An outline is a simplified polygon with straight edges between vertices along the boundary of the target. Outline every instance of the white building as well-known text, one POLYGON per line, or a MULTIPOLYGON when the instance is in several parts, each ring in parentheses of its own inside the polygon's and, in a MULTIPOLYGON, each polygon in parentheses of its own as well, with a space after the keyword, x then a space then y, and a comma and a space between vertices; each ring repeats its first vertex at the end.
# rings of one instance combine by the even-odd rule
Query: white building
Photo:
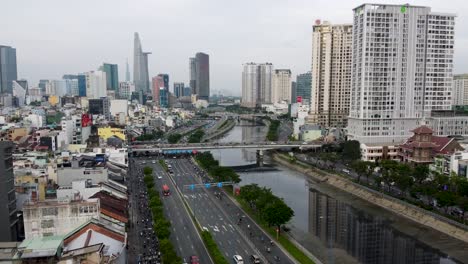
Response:
POLYGON ((102 71, 92 71, 85 73, 86 81, 86 94, 88 99, 98 99, 102 97, 106 97, 107 93, 106 92, 106 73, 102 71))
POLYGON ((93 218, 99 219, 100 211, 100 206, 99 199, 82 200, 78 195, 72 199, 54 200, 50 200, 42 202, 28 201, 23 206, 23 210, 25 238, 28 239, 40 237, 59 235, 64 235, 90 220, 93 218))
POLYGON ((332 25, 327 22, 321 23, 318 21, 313 27, 312 46, 312 81, 311 122, 326 127, 346 127, 347 123, 347 117, 349 113, 351 83, 352 35, 352 24, 332 25))
POLYGON ((283 101, 285 101, 289 103, 291 102, 291 96, 292 98, 291 89, 292 84, 291 81, 291 71, 288 69, 277 69, 274 71, 273 80, 272 97, 271 102, 273 103, 277 103, 283 101))
POLYGON ((243 65, 242 82, 242 100, 241 105, 247 107, 257 107, 263 104, 268 104, 272 103, 273 68, 273 65, 270 63, 259 64, 255 63, 247 63, 243 65))
POLYGON ((27 82, 21 81, 14 81, 12 82, 13 86, 13 96, 15 96, 17 100, 18 107, 22 107, 25 106, 26 100, 27 88, 27 82))
POLYGON ((46 84, 46 95, 53 95, 61 97, 61 96, 65 96, 67 93, 67 81, 69 80, 49 80, 46 84))
POLYGON ((453 86, 452 104, 455 105, 468 105, 468 74, 460 74, 458 75, 454 75, 453 86))
POLYGON ((120 113, 124 113, 126 116, 128 112, 128 100, 111 100, 110 103, 110 112, 111 116, 115 117, 116 115, 120 113))
POLYGON ((77 96, 79 95, 78 80, 76 79, 67 79, 65 80, 66 88, 66 95, 77 96))
POLYGON ((348 138, 357 140, 363 143, 381 144, 392 143, 399 143, 411 136, 410 130, 416 128, 418 119, 428 116, 431 110, 447 110, 451 108, 451 104, 454 35, 455 14, 432 13, 430 7, 374 4, 364 4, 354 9, 351 93, 350 115, 348 121, 348 138))
POLYGON ((44 126, 45 124, 43 116, 36 114, 30 114, 23 119, 26 120, 30 122, 30 127, 35 128, 40 128, 44 126))
POLYGON ((132 93, 135 92, 135 85, 131 82, 121 82, 119 84, 119 88, 118 95, 117 97, 121 99, 130 100, 131 98, 132 93))
POLYGON ((41 88, 37 87, 32 87, 28 89, 29 99, 30 102, 41 101, 42 101, 42 92, 41 88))

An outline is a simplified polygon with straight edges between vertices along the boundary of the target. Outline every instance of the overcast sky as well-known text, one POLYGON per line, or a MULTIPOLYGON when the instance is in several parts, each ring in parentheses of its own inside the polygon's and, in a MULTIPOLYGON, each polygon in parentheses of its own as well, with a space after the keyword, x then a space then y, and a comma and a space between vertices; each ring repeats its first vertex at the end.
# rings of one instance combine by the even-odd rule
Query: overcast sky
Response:
MULTIPOLYGON (((241 90, 241 80, 242 64, 246 62, 272 62, 276 68, 290 68, 294 76, 310 70, 311 58, 311 39, 312 25, 316 19, 326 20, 332 23, 352 23, 352 8, 365 2, 347 0, 153 0, 2 0, 0 4, 0 45, 8 45, 17 48, 18 77, 26 79, 35 87, 39 79, 56 79, 67 73, 78 73, 96 69, 104 62, 119 64, 119 80, 125 80, 125 62, 128 57, 131 74, 133 62, 133 33, 139 32, 144 51, 150 51, 149 64, 150 77, 164 72, 170 75, 171 90, 173 81, 188 82, 188 58, 200 51, 210 54, 210 70, 211 92, 221 90, 226 94, 239 95, 241 90)), ((433 11, 456 13, 455 73, 468 72, 468 16, 468 5, 465 0, 403 1, 377 1, 371 3, 410 4, 430 6, 433 11)))

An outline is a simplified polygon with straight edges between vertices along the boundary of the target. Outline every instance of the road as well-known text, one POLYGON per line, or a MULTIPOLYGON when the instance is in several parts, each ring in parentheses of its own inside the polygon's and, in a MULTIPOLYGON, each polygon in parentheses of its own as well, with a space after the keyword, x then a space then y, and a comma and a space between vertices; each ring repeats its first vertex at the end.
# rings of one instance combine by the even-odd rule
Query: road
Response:
POLYGON ((184 262, 189 262, 190 255, 195 255, 199 257, 200 263, 213 263, 202 241, 190 216, 184 206, 180 196, 176 191, 174 186, 167 173, 163 169, 157 160, 147 160, 145 166, 153 167, 153 174, 155 178, 156 190, 160 192, 160 196, 163 200, 164 213, 171 224, 171 232, 170 239, 173 243, 178 255, 184 259, 184 262), (161 191, 164 184, 168 185, 171 191, 171 196, 163 196, 161 191), (161 175, 163 179, 158 179, 157 175, 161 175))
POLYGON ((152 228, 152 217, 149 209, 148 208, 148 199, 145 185, 143 181, 143 175, 142 168, 134 158, 129 163, 129 174, 127 178, 127 185, 129 193, 130 193, 129 198, 130 224, 128 232, 128 247, 129 252, 128 256, 127 263, 161 263, 160 258, 159 243, 152 228))
POLYGON ((174 178, 178 185, 203 228, 211 232, 221 251, 226 257, 231 260, 233 255, 241 255, 246 263, 249 262, 248 258, 253 254, 257 255, 264 261, 261 263, 294 263, 287 255, 274 244, 270 245, 270 240, 266 234, 246 215, 217 187, 208 189, 204 188, 198 188, 191 190, 182 186, 209 181, 208 177, 193 164, 189 158, 180 158, 178 159, 168 159, 174 170, 174 178), (279 257, 279 261, 274 260, 275 257, 279 257), (222 195, 215 195, 215 193, 223 193, 222 195), (270 253, 267 252, 267 248, 270 248, 270 253))

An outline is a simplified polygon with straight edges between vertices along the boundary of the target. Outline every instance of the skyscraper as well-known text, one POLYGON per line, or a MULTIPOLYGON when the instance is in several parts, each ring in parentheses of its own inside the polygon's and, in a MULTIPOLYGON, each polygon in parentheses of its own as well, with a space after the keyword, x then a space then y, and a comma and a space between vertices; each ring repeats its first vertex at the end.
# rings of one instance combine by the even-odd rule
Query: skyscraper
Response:
POLYGON ((86 96, 90 99, 100 99, 101 97, 105 97, 107 96, 106 89, 107 85, 106 84, 106 73, 102 71, 92 71, 85 73, 86 83, 86 96))
POLYGON ((177 99, 178 98, 182 96, 184 96, 184 83, 182 82, 174 82, 174 95, 177 99))
POLYGON ((403 5, 364 4, 354 9, 352 64, 352 82, 350 112, 348 123, 348 137, 364 143, 380 144, 397 143, 409 137, 421 118, 428 116, 431 110, 447 110, 451 108, 452 99, 451 95, 453 76, 452 77, 455 14, 432 13, 430 7, 403 5))
POLYGON ((17 216, 16 201, 13 168, 13 144, 9 141, 0 141, 0 159, 4 162, 0 162, 0 202, 3 206, 0 206, 0 242, 15 241, 17 240, 17 216))
POLYGON ((17 68, 16 53, 16 49, 9 46, 4 46, 0 45, 0 93, 7 93, 11 94, 13 89, 13 81, 17 79, 17 68))
POLYGON ((163 76, 159 75, 152 78, 152 90, 153 102, 157 105, 159 106, 160 104, 160 89, 163 88, 164 90, 164 80, 163 76))
POLYGON ((129 67, 128 60, 127 58, 126 65, 126 73, 125 80, 126 82, 130 82, 130 72, 129 67))
POLYGON ((296 96, 292 98, 296 101, 296 97, 299 96, 302 98, 302 102, 310 104, 311 100, 311 95, 312 89, 311 85, 312 79, 312 74, 309 70, 309 72, 297 75, 296 80, 296 96))
POLYGON ((149 81, 148 60, 148 54, 152 54, 149 52, 143 52, 142 47, 139 36, 137 32, 135 32, 134 37, 134 73, 133 75, 135 87, 137 92, 145 93, 149 91, 149 81))
POLYGON ((272 96, 271 103, 276 103, 280 102, 285 101, 288 103, 292 102, 291 101, 291 71, 288 69, 276 69, 274 72, 273 79, 273 83, 272 96))
POLYGON ((100 70, 105 72, 106 76, 107 90, 118 91, 119 84, 118 73, 118 66, 119 65, 115 64, 104 63, 100 68, 100 70))
POLYGON ((198 98, 204 100, 209 100, 210 92, 209 67, 209 55, 200 52, 193 58, 189 58, 190 78, 190 85, 192 89, 192 94, 197 94, 198 98))
POLYGON ((15 98, 15 105, 18 107, 23 107, 26 103, 26 97, 28 90, 28 84, 26 80, 15 80, 17 81, 13 81, 13 95, 15 98))
MULTIPOLYGON (((76 74, 78 75, 70 74, 67 74, 63 75, 62 79, 68 80, 72 80, 75 79, 78 81, 77 84, 77 94, 75 90, 71 89, 72 95, 74 96, 76 95, 82 97, 86 97, 86 76, 83 74, 76 74)), ((42 90, 41 83, 44 81, 44 86, 43 90, 45 94, 45 84, 50 81, 49 80, 41 80, 39 84, 39 86, 42 90)))
POLYGON ((196 80, 197 76, 196 67, 196 58, 191 58, 189 59, 189 63, 190 79, 189 84, 191 88, 191 94, 197 94, 197 89, 196 80))
POLYGON ((267 103, 271 103, 272 92, 273 72, 274 72, 272 63, 256 64, 258 63, 247 63, 243 65, 242 82, 242 105, 246 107, 259 107, 263 104, 267 103))
POLYGON ((327 21, 321 24, 318 20, 313 27, 312 62, 312 70, 311 74, 312 82, 311 88, 313 93, 311 96, 311 109, 310 113, 312 122, 327 127, 345 127, 349 110, 351 82, 351 61, 352 57, 351 53, 352 37, 352 25, 330 25, 327 21))

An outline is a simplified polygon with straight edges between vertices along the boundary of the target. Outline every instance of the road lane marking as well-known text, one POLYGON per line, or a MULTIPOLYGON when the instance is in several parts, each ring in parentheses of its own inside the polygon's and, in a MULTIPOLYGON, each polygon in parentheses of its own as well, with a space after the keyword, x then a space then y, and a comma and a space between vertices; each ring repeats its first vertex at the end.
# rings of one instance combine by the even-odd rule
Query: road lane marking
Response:
POLYGON ((225 231, 229 231, 228 230, 223 224, 222 226, 224 230, 225 228, 225 231))

